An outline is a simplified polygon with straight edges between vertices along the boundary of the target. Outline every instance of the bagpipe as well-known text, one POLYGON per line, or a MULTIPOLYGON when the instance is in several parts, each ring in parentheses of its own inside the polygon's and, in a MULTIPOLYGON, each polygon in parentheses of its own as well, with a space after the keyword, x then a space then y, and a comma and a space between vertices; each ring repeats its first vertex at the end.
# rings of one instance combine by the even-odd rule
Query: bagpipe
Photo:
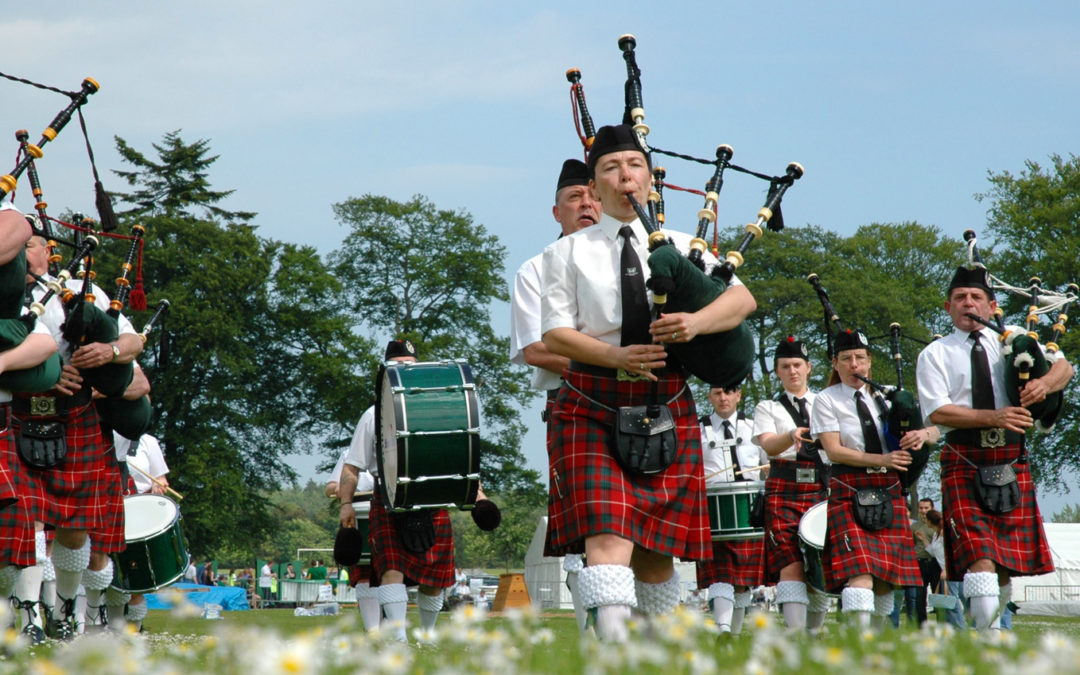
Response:
MULTIPOLYGON (((890 405, 885 418, 885 438, 890 451, 899 450, 901 438, 906 432, 924 429, 923 415, 917 400, 913 394, 903 388, 903 359, 900 347, 902 333, 900 323, 892 322, 889 328, 889 346, 890 356, 894 363, 897 383, 894 387, 883 385, 867 377, 855 375, 888 401, 890 405)), ((807 281, 814 289, 825 313, 825 325, 829 356, 835 356, 833 349, 833 327, 838 332, 846 330, 821 283, 817 274, 812 273, 807 276, 807 281)), ((900 482, 905 489, 916 483, 927 465, 930 453, 925 446, 920 451, 912 452, 912 461, 906 472, 900 472, 900 482)))
MULTIPOLYGON (((1005 367, 1006 394, 1011 405, 1020 407, 1020 392, 1031 379, 1044 376, 1056 360, 1065 357, 1057 343, 1066 331, 1069 308, 1080 295, 1080 287, 1070 282, 1063 293, 1043 289, 1040 277, 1030 277, 1027 287, 1017 287, 1004 282, 987 271, 987 276, 991 289, 1000 290, 1027 299, 1027 309, 1023 331, 1011 330, 1005 326, 1003 319, 1004 313, 1000 306, 994 309, 992 321, 972 314, 966 316, 996 331, 1002 344, 1005 367), (1058 315, 1051 327, 1051 339, 1040 346, 1038 330, 1041 315, 1057 311, 1058 315)), ((1059 391, 1047 395, 1045 399, 1028 407, 1038 429, 1043 432, 1051 429, 1060 415, 1064 400, 1063 392, 1059 391)), ((978 249, 976 233, 969 228, 963 235, 967 251, 967 269, 986 268, 978 249)))
MULTIPOLYGON (((713 166, 713 174, 706 183, 704 192, 676 186, 666 181, 667 171, 662 167, 653 168, 653 185, 647 201, 647 210, 630 195, 629 199, 648 234, 650 252, 647 261, 651 273, 647 286, 652 290, 656 317, 662 312, 696 312, 717 299, 728 287, 736 269, 744 263, 744 254, 752 241, 762 235, 764 226, 776 232, 784 229, 780 203, 788 188, 804 174, 803 166, 791 162, 781 177, 762 174, 731 163, 734 152, 730 145, 719 145, 714 159, 707 160, 651 147, 646 140, 651 128, 646 124, 639 67, 636 60, 636 40, 633 35, 622 35, 617 42, 627 68, 623 123, 631 126, 651 165, 653 152, 713 166), (718 200, 727 168, 769 181, 770 186, 764 206, 759 209, 756 221, 745 226, 745 233, 734 250, 728 252, 721 263, 706 272, 704 253, 708 245, 705 239, 711 226, 716 240, 718 200), (664 186, 703 195, 706 201, 698 213, 698 222, 688 255, 683 256, 661 229, 666 220, 663 196, 664 186)), ((738 385, 752 369, 756 348, 750 326, 745 321, 730 331, 697 336, 688 342, 665 344, 666 348, 689 372, 712 386, 729 387, 738 385)), ((575 125, 587 158, 595 131, 585 101, 580 69, 566 71, 571 87, 571 99, 575 125)))

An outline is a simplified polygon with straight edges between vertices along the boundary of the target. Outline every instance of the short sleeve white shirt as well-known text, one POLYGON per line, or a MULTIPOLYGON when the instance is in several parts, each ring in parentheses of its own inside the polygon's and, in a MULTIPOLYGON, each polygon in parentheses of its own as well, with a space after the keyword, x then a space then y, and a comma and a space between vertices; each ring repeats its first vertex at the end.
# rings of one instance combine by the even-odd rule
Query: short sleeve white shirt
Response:
POLYGON ((865 386, 857 390, 843 383, 838 383, 822 391, 817 398, 811 413, 811 435, 816 438, 821 434, 827 432, 838 432, 840 436, 840 445, 850 449, 865 451, 865 442, 862 426, 858 415, 854 395, 859 392, 874 420, 881 447, 887 451, 888 445, 883 433, 885 423, 878 404, 871 399, 869 388, 865 386))
MULTIPOLYGON (((782 403, 773 399, 760 401, 755 408, 753 419, 753 428, 751 440, 756 445, 761 446, 760 437, 766 433, 778 434, 782 436, 789 435, 791 431, 798 427, 791 415, 782 403)), ((797 455, 797 449, 793 443, 786 449, 771 459, 794 461, 797 455)), ((808 391, 803 398, 811 415, 815 404, 816 393, 808 391)), ((782 395, 788 398, 797 410, 795 396, 785 391, 782 395)))
MULTIPOLYGON (((541 307, 543 254, 541 253, 525 262, 517 271, 512 292, 511 307, 510 362, 525 366, 524 348, 542 340, 542 334, 540 329, 541 307)), ((544 391, 556 388, 561 384, 561 375, 535 366, 531 383, 533 388, 544 391)))
POLYGON ((760 469, 746 470, 768 463, 769 459, 765 452, 750 441, 753 428, 751 421, 744 419, 738 419, 738 415, 733 415, 725 420, 715 412, 707 418, 706 423, 700 425, 704 463, 704 472, 707 484, 724 483, 736 480, 735 471, 742 470, 740 477, 747 480, 759 480, 760 469), (724 421, 730 424, 734 438, 729 440, 724 438, 724 421), (735 468, 732 464, 732 450, 734 446, 739 466, 735 468))

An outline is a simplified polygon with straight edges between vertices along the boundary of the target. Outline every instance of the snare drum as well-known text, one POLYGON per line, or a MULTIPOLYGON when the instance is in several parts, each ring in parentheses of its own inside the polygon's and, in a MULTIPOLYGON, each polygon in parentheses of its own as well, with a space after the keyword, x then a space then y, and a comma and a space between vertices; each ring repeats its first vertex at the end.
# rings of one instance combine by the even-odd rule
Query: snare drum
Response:
POLYGON ((708 512, 713 541, 749 539, 764 537, 764 528, 753 527, 750 523, 751 506, 758 493, 764 490, 764 481, 736 481, 706 485, 708 512))
POLYGON ((181 527, 181 518, 178 506, 168 497, 149 494, 127 496, 124 500, 125 534, 126 547, 124 551, 112 555, 114 566, 113 587, 124 592, 135 593, 153 592, 176 581, 182 577, 188 562, 188 555, 181 527))
POLYGON ((380 368, 377 383, 377 402, 376 449, 379 472, 379 492, 390 510, 400 511, 423 508, 471 508, 475 503, 479 486, 480 450, 478 402, 470 367, 461 360, 439 362, 389 363, 380 368))
POLYGON ((827 527, 827 501, 822 501, 809 508, 800 520, 798 530, 800 545, 804 560, 804 571, 807 582, 813 588, 826 595, 832 595, 827 592, 822 561, 822 554, 825 546, 827 527))

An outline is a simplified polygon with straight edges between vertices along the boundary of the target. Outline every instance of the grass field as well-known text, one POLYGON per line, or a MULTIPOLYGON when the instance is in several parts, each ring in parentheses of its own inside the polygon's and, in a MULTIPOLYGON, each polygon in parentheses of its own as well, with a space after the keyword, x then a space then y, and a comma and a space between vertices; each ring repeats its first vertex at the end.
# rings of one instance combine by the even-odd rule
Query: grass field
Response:
MULTIPOLYGON (((742 636, 730 639, 717 636, 703 614, 682 611, 647 628, 636 625, 631 643, 618 647, 578 638, 572 613, 485 615, 470 610, 442 614, 428 645, 406 646, 362 633, 353 607, 336 616, 297 617, 288 609, 224 613, 222 620, 208 620, 180 612, 152 611, 145 622, 146 634, 121 638, 85 637, 69 645, 44 645, 31 650, 15 648, 0 664, 0 673, 48 675, 95 673, 217 673, 241 675, 273 673, 456 673, 503 675, 519 672, 570 673, 821 673, 912 672, 957 675, 1025 671, 1045 675, 1080 672, 1080 620, 1016 616, 1015 631, 986 636, 952 630, 931 622, 922 631, 905 627, 878 635, 859 633, 832 619, 824 636, 813 639, 790 635, 771 615, 761 614, 748 620, 742 636)), ((415 610, 409 611, 410 626, 418 624, 415 610)))

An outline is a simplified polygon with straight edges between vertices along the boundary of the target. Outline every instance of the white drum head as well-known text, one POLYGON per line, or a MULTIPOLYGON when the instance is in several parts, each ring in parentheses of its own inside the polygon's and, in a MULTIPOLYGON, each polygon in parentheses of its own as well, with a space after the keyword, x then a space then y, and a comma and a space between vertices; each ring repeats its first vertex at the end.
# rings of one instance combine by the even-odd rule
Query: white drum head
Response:
POLYGON ((827 513, 828 501, 822 501, 809 508, 800 520, 798 534, 803 541, 819 549, 824 549, 827 527, 827 513))
POLYGON ((166 497, 158 495, 144 495, 127 496, 124 500, 125 530, 125 540, 129 542, 142 540, 168 530, 177 519, 179 514, 178 507, 173 501, 166 497))

